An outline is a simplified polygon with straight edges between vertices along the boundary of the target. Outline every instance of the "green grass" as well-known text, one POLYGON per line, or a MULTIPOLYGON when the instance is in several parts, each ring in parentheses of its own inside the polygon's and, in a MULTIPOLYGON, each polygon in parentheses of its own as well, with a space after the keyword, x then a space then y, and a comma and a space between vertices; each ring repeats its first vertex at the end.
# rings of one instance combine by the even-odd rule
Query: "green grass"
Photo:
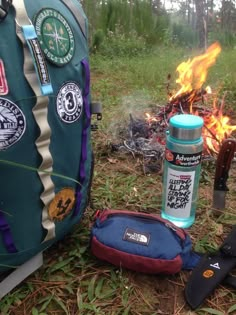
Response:
MULTIPOLYGON (((116 268, 93 257, 89 248, 90 231, 96 210, 105 208, 122 209, 159 213, 161 204, 161 175, 157 174, 144 175, 142 168, 142 157, 118 154, 110 150, 110 145, 117 137, 116 131, 128 118, 129 113, 141 115, 151 107, 156 108, 167 103, 166 80, 168 73, 172 74, 174 83, 175 69, 179 63, 200 53, 196 51, 158 47, 151 55, 118 57, 110 59, 96 55, 91 56, 92 84, 93 99, 103 102, 103 119, 99 126, 99 131, 93 133, 92 138, 95 156, 95 168, 92 192, 92 202, 79 226, 75 226, 72 233, 45 252, 45 262, 43 267, 0 301, 1 315, 64 315, 159 315, 183 315, 192 314, 183 297, 183 290, 189 274, 185 272, 171 276, 150 276, 116 268)), ((196 222, 189 231, 195 249, 203 252, 216 250, 236 220, 235 210, 236 198, 234 180, 236 173, 233 169, 229 181, 229 192, 227 196, 227 210, 218 219, 214 218, 211 211, 212 175, 214 167, 203 165, 203 173, 200 188, 196 222)), ((216 63, 210 71, 207 84, 222 91, 228 91, 227 106, 235 111, 236 75, 234 69, 236 62, 235 50, 223 50, 216 63)), ((216 291, 195 314, 234 314, 236 307, 236 298, 235 291, 220 286, 216 291)))
MULTIPOLYGON (((152 54, 135 57, 130 56, 117 58, 101 57, 97 54, 91 58, 93 73, 96 79, 92 87, 93 97, 102 101, 105 111, 105 115, 111 112, 111 107, 119 107, 124 114, 144 109, 147 104, 153 103, 161 105, 165 105, 168 100, 166 86, 168 73, 172 75, 172 88, 178 88, 175 83, 177 66, 182 62, 194 57, 202 52, 195 50, 185 50, 178 48, 161 47, 154 50, 152 54)), ((204 86, 210 85, 215 92, 221 97, 226 91, 226 105, 235 108, 236 106, 236 71, 234 71, 236 60, 235 50, 223 49, 218 57, 215 65, 210 68, 206 82, 204 86)))

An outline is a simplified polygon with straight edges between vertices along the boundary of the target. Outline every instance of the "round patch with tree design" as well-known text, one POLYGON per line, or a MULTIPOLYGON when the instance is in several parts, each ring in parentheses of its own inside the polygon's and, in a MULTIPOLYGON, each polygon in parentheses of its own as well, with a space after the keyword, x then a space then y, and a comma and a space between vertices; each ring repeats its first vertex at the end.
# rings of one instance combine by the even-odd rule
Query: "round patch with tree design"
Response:
POLYGON ((73 33, 71 28, 69 24, 65 18, 61 13, 56 10, 48 8, 44 8, 36 15, 35 20, 35 27, 38 38, 42 49, 46 56, 48 60, 57 65, 62 66, 70 62, 73 57, 75 49, 75 42, 73 33))

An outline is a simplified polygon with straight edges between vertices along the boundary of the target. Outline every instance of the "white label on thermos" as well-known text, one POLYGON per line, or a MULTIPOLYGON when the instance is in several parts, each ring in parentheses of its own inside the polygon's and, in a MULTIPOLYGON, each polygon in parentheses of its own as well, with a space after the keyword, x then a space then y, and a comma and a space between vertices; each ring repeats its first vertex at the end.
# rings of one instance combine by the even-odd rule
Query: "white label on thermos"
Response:
POLYGON ((177 218, 187 218, 190 216, 192 200, 195 174, 195 171, 183 172, 175 170, 168 168, 167 174, 166 191, 165 210, 166 214, 173 216, 177 218))

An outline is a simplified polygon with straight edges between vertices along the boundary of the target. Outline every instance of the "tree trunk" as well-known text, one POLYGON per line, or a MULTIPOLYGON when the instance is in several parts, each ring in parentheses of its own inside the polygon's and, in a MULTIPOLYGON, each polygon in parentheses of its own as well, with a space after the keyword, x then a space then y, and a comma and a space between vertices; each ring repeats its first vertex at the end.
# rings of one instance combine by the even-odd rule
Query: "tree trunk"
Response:
POLYGON ((205 12, 204 6, 205 2, 204 0, 195 0, 196 14, 196 29, 198 33, 199 41, 199 48, 205 48, 206 50, 207 42, 207 26, 205 12))
POLYGON ((191 0, 187 0, 186 2, 187 12, 188 25, 192 24, 191 23, 191 9, 190 8, 191 0))
POLYGON ((222 0, 221 15, 221 25, 222 29, 228 32, 232 32, 235 30, 236 26, 236 13, 235 0, 229 1, 222 0))

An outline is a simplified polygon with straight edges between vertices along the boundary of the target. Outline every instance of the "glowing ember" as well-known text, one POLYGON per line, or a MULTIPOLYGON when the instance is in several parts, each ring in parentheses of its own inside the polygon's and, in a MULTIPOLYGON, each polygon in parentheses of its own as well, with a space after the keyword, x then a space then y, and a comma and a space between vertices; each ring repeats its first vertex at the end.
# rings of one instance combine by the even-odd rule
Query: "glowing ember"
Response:
POLYGON ((181 87, 171 98, 171 100, 182 94, 201 89, 203 84, 205 81, 207 76, 208 68, 212 66, 215 62, 217 57, 221 51, 220 45, 216 42, 209 47, 204 54, 196 57, 191 60, 190 59, 186 62, 182 62, 177 68, 177 72, 179 73, 179 77, 176 81, 179 85, 180 83, 181 87))
POLYGON ((208 94, 212 94, 212 90, 210 86, 207 86, 205 89, 207 93, 208 94))
POLYGON ((152 117, 149 113, 145 113, 146 117, 147 118, 145 118, 148 123, 155 122, 158 120, 153 116, 152 117))

